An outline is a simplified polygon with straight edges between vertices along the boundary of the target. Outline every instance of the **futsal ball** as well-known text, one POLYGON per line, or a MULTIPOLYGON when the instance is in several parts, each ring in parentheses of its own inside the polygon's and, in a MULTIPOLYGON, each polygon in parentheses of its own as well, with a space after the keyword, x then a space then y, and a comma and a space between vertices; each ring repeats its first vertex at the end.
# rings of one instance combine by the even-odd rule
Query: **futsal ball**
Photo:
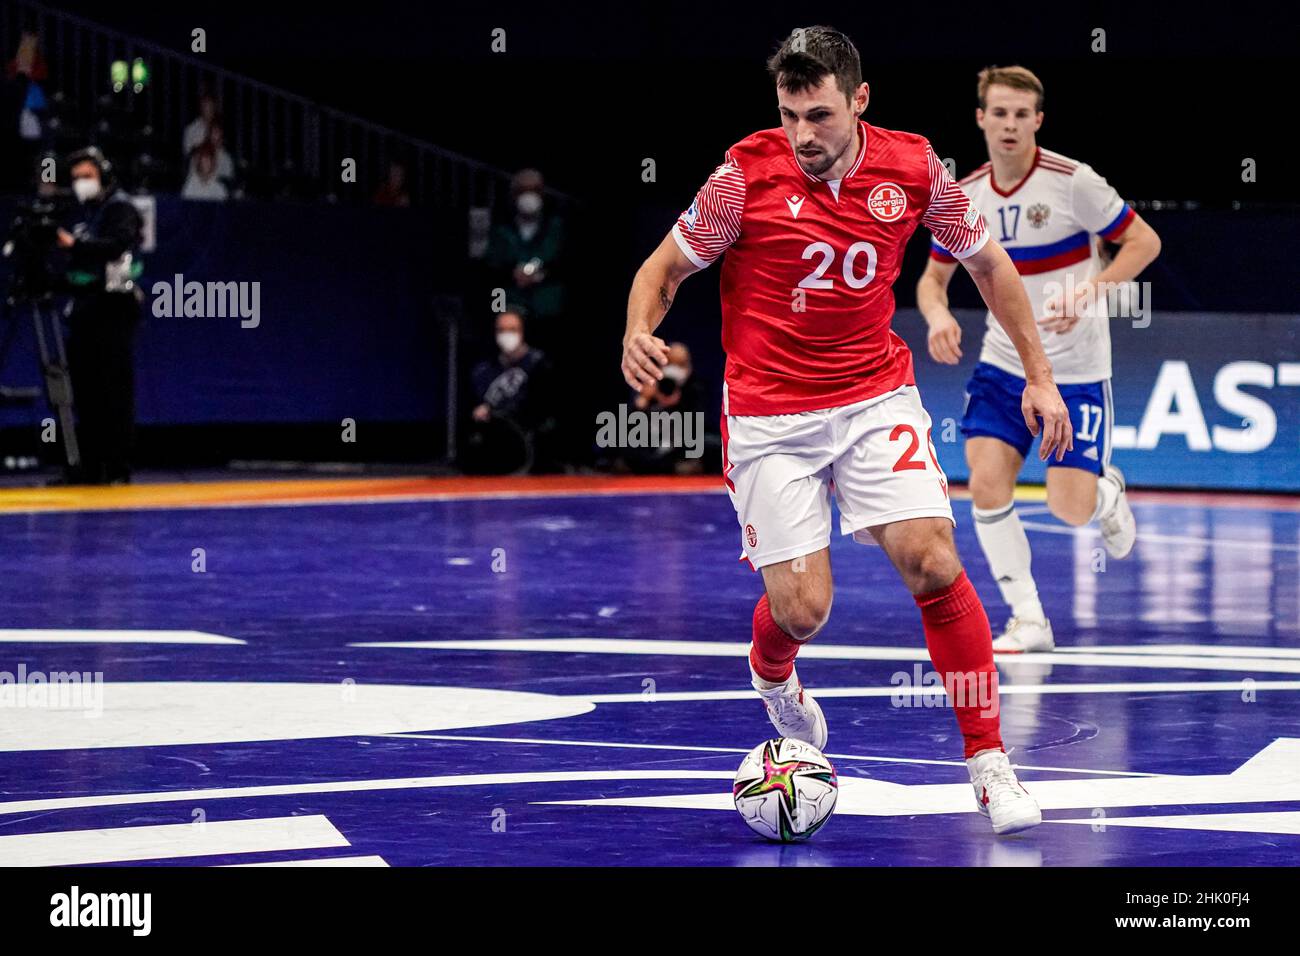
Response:
POLYGON ((833 765, 818 749, 807 743, 789 738, 777 738, 765 742, 754 748, 743 760, 735 776, 733 790, 735 806, 744 822, 757 833, 773 841, 792 842, 808 838, 825 824, 833 812, 838 792, 838 779, 833 765))

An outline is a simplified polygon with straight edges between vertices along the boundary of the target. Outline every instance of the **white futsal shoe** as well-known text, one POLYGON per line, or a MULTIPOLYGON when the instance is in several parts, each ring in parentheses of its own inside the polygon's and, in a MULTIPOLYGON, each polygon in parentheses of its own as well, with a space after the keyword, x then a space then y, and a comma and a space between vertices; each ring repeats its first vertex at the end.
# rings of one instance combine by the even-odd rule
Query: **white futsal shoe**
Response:
POLYGON ((1055 645, 1052 629, 1049 621, 1034 621, 1013 616, 1008 622, 1002 634, 995 639, 992 644, 994 652, 1008 654, 1034 652, 1048 652, 1054 650, 1055 645))
POLYGON ((966 761, 979 812, 989 818, 995 833, 1000 835, 1018 832, 1039 825, 1042 821, 1041 811, 1037 803, 1019 782, 1005 753, 1000 750, 989 749, 978 753, 966 761))
POLYGON ((821 707, 802 686, 797 674, 793 669, 788 679, 782 684, 770 688, 753 670, 751 665, 752 685, 762 698, 769 718, 781 737, 787 737, 805 742, 820 750, 824 750, 828 737, 828 729, 821 707))
POLYGON ((1098 519, 1105 548, 1110 556, 1117 559, 1125 558, 1131 551, 1136 541, 1136 521, 1126 498, 1126 484, 1122 471, 1113 465, 1107 464, 1104 473, 1099 480, 1112 482, 1118 486, 1118 494, 1110 510, 1100 515, 1098 519))

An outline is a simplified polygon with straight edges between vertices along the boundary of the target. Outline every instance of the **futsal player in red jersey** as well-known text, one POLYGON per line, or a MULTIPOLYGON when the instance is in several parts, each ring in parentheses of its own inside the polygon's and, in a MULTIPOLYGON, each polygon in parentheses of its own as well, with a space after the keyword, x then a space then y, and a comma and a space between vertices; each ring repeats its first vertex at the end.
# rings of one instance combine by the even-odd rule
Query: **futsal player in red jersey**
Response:
POLYGON ((793 669, 799 648, 823 629, 833 601, 829 551, 832 490, 841 508, 840 532, 883 547, 919 607, 929 653, 954 707, 978 807, 998 833, 1012 833, 1041 823, 1040 808, 1018 781, 1002 747, 990 621, 955 552, 947 484, 930 439, 931 420, 919 400, 909 349, 891 330, 893 293, 906 242, 920 223, 968 270, 993 315, 1004 326, 1026 369, 1021 411, 1045 458, 1072 447, 1071 422, 1043 350, 1029 301, 1010 257, 989 235, 984 221, 920 135, 873 127, 860 119, 869 101, 857 51, 848 37, 825 26, 796 29, 767 63, 775 84, 782 127, 753 134, 732 147, 667 236, 637 272, 630 294, 622 366, 627 383, 637 389, 663 376, 667 347, 655 334, 681 281, 721 257, 722 340, 727 356, 723 401, 723 470, 741 529, 743 555, 762 575, 766 592, 755 608, 750 662, 752 682, 779 733, 825 748, 828 728, 821 709, 793 669))

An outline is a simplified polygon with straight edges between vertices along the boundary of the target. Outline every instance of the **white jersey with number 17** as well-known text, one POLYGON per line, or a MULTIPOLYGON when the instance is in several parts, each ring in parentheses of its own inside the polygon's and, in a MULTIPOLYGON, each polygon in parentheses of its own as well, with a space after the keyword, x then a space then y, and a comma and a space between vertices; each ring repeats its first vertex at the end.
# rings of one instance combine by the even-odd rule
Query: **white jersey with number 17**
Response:
MULTIPOLYGON (((988 162, 958 183, 987 221, 991 235, 1007 250, 1022 277, 1036 319, 1044 318, 1046 305, 1052 294, 1094 277, 1102 270, 1096 235, 1112 241, 1129 227, 1136 215, 1109 184, 1089 166, 1040 148, 1028 174, 1016 185, 997 184, 988 162)), ((1099 295, 1074 328, 1063 334, 1040 329, 1041 340, 1059 384, 1100 382, 1111 377, 1110 339, 1105 297, 1099 295)), ((989 314, 980 360, 1018 376, 1025 376, 1018 353, 1000 323, 989 314)), ((943 246, 932 242, 931 257, 944 262, 956 261, 943 246)))

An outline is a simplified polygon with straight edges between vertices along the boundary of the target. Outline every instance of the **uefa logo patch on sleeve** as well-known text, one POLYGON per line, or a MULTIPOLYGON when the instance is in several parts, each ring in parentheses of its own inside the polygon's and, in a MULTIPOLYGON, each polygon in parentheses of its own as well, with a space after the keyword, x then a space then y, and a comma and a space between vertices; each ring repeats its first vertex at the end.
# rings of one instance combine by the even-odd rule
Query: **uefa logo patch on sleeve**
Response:
POLYGON ((898 185, 892 182, 884 182, 875 186, 870 192, 867 199, 867 206, 872 215, 879 220, 885 222, 894 222, 901 218, 906 211, 907 203, 906 194, 898 185))
POLYGON ((682 219, 689 231, 693 231, 697 220, 698 214, 696 206, 694 203, 682 214, 682 219))

